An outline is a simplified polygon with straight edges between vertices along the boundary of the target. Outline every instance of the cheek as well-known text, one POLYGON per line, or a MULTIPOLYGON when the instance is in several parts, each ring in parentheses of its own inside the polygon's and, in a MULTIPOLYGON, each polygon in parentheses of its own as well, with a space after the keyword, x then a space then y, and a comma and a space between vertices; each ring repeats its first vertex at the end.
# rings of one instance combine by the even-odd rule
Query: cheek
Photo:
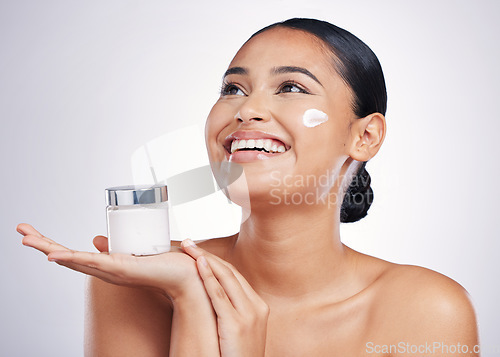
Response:
POLYGON ((336 173, 346 158, 344 144, 346 137, 346 127, 342 124, 346 118, 335 111, 329 110, 322 111, 320 106, 316 107, 310 107, 296 113, 293 122, 293 135, 295 143, 297 162, 296 170, 300 173, 310 173, 314 175, 320 175, 336 173), (331 113, 330 117, 326 112, 331 113))
POLYGON ((276 110, 276 117, 280 118, 286 121, 291 129, 301 131, 305 129, 310 130, 328 122, 330 117, 321 109, 322 105, 315 106, 310 103, 300 103, 300 105, 279 106, 279 110, 276 110))
POLYGON ((223 129, 227 124, 227 115, 225 115, 223 109, 219 104, 215 104, 208 116, 206 121, 205 128, 205 139, 208 152, 210 157, 212 156, 212 152, 215 150, 218 145, 217 140, 219 135, 223 129))
POLYGON ((302 122, 304 126, 308 128, 312 128, 322 124, 328 121, 328 115, 322 111, 317 109, 312 108, 305 111, 302 118, 302 122))
POLYGON ((212 108, 208 115, 206 122, 206 131, 207 133, 211 131, 219 125, 220 125, 222 114, 221 106, 216 103, 212 108))

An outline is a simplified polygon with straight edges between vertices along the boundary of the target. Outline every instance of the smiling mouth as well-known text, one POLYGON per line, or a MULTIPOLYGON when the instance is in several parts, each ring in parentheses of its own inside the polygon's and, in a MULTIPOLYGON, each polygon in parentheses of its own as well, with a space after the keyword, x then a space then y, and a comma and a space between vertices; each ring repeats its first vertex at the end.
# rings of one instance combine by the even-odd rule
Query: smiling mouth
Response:
POLYGON ((284 141, 279 137, 273 134, 258 130, 238 130, 227 136, 224 141, 223 146, 226 151, 228 159, 237 162, 248 162, 256 160, 261 160, 273 157, 278 156, 290 150, 291 146, 284 141))
POLYGON ((284 153, 287 149, 284 143, 278 140, 274 139, 234 139, 225 149, 231 154, 241 151, 259 151, 271 154, 280 153, 284 153))

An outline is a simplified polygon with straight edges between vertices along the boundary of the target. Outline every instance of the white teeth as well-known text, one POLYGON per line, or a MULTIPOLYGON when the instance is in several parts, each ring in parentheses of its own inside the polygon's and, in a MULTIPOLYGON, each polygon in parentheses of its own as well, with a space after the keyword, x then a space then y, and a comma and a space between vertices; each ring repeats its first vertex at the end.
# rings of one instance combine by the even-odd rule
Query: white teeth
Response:
POLYGON ((238 149, 246 148, 246 144, 247 144, 246 140, 241 140, 240 142, 239 140, 238 149))
POLYGON ((269 153, 282 153, 286 151, 286 147, 282 145, 278 146, 275 142, 274 144, 272 139, 254 139, 242 140, 234 139, 231 144, 231 154, 240 149, 263 149, 269 153))
POLYGON ((268 139, 264 140, 264 149, 269 152, 271 151, 272 144, 272 140, 271 139, 268 139))

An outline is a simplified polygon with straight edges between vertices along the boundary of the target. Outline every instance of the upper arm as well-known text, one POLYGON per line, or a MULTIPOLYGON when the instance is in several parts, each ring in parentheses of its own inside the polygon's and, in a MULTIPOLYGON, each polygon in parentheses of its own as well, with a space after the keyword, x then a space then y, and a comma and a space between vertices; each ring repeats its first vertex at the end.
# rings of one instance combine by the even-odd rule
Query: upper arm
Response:
POLYGON ((107 283, 94 277, 89 277, 87 281, 87 290, 85 314, 85 356, 139 356, 143 357, 156 356, 168 356, 169 352, 171 323, 172 319, 172 310, 166 298, 160 294, 144 289, 119 286, 107 283))

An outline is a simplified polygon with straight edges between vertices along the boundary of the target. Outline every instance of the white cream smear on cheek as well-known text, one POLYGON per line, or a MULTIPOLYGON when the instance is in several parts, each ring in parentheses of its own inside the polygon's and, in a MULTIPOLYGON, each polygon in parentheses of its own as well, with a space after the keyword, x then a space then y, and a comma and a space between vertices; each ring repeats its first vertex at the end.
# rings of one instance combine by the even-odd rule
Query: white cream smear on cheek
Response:
POLYGON ((319 125, 326 122, 328 118, 327 114, 317 109, 309 109, 304 112, 303 118, 303 122, 304 126, 311 128, 319 125))

